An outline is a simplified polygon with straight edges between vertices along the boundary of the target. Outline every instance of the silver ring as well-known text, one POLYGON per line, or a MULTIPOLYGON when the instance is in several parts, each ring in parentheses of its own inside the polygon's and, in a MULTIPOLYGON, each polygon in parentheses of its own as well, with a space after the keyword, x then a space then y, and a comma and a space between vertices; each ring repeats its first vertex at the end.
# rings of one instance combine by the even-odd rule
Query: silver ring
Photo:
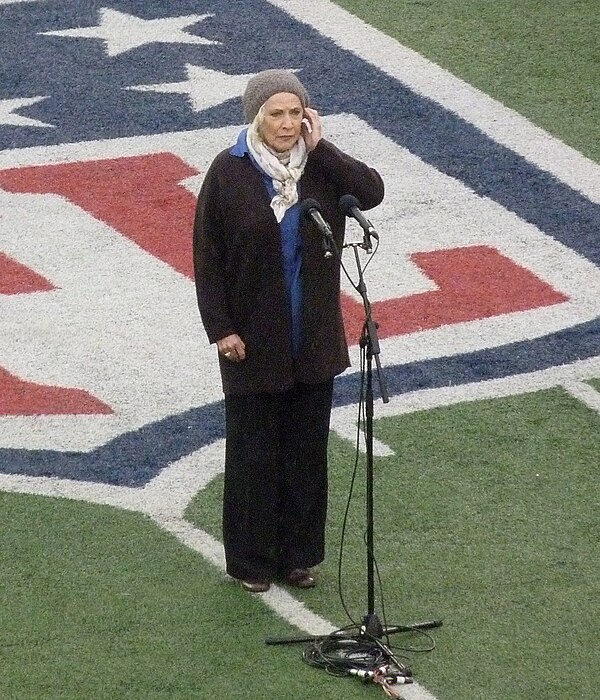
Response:
POLYGON ((231 352, 229 351, 224 353, 224 357, 229 358, 229 357, 231 354, 231 352))

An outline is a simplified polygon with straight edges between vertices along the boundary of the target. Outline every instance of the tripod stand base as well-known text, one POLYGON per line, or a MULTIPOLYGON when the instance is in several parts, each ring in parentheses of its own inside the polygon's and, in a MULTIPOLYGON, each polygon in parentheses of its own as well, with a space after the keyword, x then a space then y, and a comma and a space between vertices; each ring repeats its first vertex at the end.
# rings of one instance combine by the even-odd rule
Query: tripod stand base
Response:
POLYGON ((384 627, 376 614, 372 613, 373 614, 367 614, 363 619, 363 624, 361 628, 361 633, 380 640, 384 635, 384 627))
MULTIPOLYGON (((443 620, 431 620, 405 625, 396 625, 384 628, 376 614, 370 614, 365 616, 363 624, 360 629, 360 634, 373 638, 380 639, 387 635, 436 628, 442 626, 443 620), (380 633, 375 635, 373 631, 380 633)), ((308 636, 283 638, 267 637, 264 642, 268 645, 276 645, 300 643, 309 643, 315 641, 324 640, 332 637, 343 636, 343 632, 338 633, 334 632, 327 635, 314 635, 308 636)))

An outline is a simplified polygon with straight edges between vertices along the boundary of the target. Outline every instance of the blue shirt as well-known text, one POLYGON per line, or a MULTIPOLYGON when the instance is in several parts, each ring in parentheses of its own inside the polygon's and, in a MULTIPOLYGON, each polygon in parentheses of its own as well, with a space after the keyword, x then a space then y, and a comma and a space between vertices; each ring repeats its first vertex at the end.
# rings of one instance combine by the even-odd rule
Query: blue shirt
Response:
MULTIPOLYGON (((302 259, 302 242, 300 234, 300 210, 299 203, 297 203, 287 210, 279 225, 280 229, 284 277, 290 313, 292 353, 294 358, 298 358, 301 341, 302 285, 301 275, 302 259)), ((270 176, 265 173, 249 152, 246 141, 247 128, 240 132, 237 142, 229 152, 233 155, 239 157, 248 156, 253 164, 263 176, 263 181, 270 197, 274 197, 276 193, 270 176)))

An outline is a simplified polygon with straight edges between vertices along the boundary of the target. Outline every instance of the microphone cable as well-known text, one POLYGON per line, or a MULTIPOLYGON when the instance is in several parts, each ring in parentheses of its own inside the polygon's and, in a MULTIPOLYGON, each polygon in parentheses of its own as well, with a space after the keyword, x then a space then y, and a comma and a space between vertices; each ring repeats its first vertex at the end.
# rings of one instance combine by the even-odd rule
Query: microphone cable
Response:
MULTIPOLYGON (((343 628, 347 631, 353 628, 360 632, 361 624, 356 621, 350 611, 344 596, 343 571, 343 565, 344 551, 350 510, 355 488, 360 456, 360 442, 365 433, 366 417, 365 385, 366 369, 366 347, 362 347, 360 353, 360 388, 358 409, 354 464, 350 480, 350 484, 342 521, 338 554, 337 581, 338 596, 343 610, 350 623, 349 627, 343 628)), ((388 628, 384 589, 377 559, 374 552, 366 550, 368 555, 372 558, 377 581, 377 589, 381 607, 382 624, 384 631, 388 628)), ((407 646, 395 646, 391 644, 389 635, 384 635, 387 646, 404 652, 419 653, 431 652, 435 647, 435 641, 432 636, 423 630, 418 629, 412 630, 424 636, 429 641, 425 647, 407 646)), ((367 550, 367 532, 365 529, 362 534, 362 540, 367 550)))
MULTIPOLYGON (((302 658, 305 663, 338 677, 353 677, 365 683, 372 683, 379 686, 388 698, 403 699, 399 687, 413 682, 412 671, 404 654, 399 660, 397 652, 429 652, 435 648, 435 641, 426 631, 417 629, 413 631, 425 636, 430 641, 427 647, 394 647, 390 642, 387 626, 383 588, 379 567, 373 552, 369 552, 374 563, 382 612, 383 641, 368 633, 363 625, 355 621, 344 598, 343 585, 343 557, 349 514, 356 483, 360 452, 360 442, 366 419, 365 383, 366 371, 366 346, 360 351, 360 389, 354 465, 351 476, 350 485, 342 522, 338 561, 338 595, 343 609, 350 622, 348 626, 339 629, 324 637, 317 638, 304 648, 302 658)), ((367 532, 363 531, 363 543, 367 546, 367 532)))

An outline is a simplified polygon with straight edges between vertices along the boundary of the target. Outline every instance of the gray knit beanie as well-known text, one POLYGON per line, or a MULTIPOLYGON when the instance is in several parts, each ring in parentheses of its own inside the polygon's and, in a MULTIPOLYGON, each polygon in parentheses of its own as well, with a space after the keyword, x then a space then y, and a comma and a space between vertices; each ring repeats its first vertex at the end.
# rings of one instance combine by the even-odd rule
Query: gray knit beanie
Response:
POLYGON ((245 117, 248 123, 252 122, 263 104, 273 95, 284 92, 291 93, 297 95, 303 107, 308 106, 309 98, 307 91, 298 78, 291 71, 280 69, 271 69, 260 72, 249 80, 242 98, 245 117))

